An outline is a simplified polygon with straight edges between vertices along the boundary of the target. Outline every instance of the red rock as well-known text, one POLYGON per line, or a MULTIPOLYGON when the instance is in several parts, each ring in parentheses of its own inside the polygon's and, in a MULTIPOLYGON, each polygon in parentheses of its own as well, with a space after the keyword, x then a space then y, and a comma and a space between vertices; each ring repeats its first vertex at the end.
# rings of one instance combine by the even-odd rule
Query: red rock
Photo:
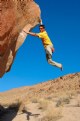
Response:
POLYGON ((14 58, 16 55, 16 53, 19 47, 21 46, 25 39, 26 35, 27 34, 23 34, 24 37, 21 38, 20 36, 23 36, 18 34, 22 33, 23 28, 27 30, 28 31, 32 28, 38 24, 39 24, 40 18, 40 10, 38 5, 32 0, 2 0, 4 1, 0 1, 0 76, 1 78, 4 74, 4 73, 9 71, 13 62, 14 58))

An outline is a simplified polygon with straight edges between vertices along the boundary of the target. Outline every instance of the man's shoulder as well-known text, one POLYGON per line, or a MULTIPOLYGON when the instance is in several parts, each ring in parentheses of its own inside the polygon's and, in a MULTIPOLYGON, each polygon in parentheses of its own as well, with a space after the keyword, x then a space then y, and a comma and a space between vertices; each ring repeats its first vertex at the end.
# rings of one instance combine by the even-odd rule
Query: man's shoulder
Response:
POLYGON ((44 34, 48 34, 47 33, 46 31, 42 31, 44 32, 39 32, 44 35, 44 34))

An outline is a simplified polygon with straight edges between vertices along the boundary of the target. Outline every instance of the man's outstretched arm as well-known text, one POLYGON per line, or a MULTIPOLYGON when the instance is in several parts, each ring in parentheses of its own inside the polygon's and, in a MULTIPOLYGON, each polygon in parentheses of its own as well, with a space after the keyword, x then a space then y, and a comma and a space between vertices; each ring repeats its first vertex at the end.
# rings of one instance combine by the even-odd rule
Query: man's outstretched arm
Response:
POLYGON ((32 32, 28 32, 24 31, 24 32, 33 36, 37 36, 38 38, 38 35, 37 34, 32 32))

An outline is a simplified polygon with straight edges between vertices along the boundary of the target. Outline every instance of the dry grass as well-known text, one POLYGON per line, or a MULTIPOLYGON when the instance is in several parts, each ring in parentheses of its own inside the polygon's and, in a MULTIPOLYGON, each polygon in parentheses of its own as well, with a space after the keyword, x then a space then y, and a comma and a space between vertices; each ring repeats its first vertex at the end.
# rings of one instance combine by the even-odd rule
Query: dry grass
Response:
POLYGON ((56 121, 62 117, 62 113, 60 112, 62 112, 60 108, 55 108, 51 105, 52 106, 48 107, 45 113, 45 116, 39 121, 56 121))
POLYGON ((10 107, 19 107, 22 103, 22 101, 18 99, 14 100, 13 102, 9 102, 3 103, 3 107, 7 107, 5 108, 10 107))
POLYGON ((33 103, 38 103, 39 101, 40 100, 36 97, 34 97, 29 100, 33 103))
POLYGON ((66 104, 69 104, 70 102, 70 98, 68 97, 62 97, 64 98, 60 98, 57 100, 56 107, 63 106, 66 104))
POLYGON ((77 105, 76 103, 75 107, 80 107, 80 98, 78 101, 77 99, 77 105))
POLYGON ((51 101, 49 101, 46 99, 40 99, 39 102, 39 109, 46 110, 50 102, 51 101))
POLYGON ((78 107, 80 107, 80 101, 78 101, 77 106, 78 107))

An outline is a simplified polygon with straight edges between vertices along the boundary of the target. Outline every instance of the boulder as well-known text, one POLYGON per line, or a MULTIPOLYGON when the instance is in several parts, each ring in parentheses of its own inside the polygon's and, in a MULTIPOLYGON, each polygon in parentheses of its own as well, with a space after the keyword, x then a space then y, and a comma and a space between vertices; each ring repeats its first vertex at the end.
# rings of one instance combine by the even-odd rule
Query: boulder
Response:
POLYGON ((19 48, 23 43, 25 39, 27 36, 27 35, 24 31, 23 33, 23 29, 27 29, 25 30, 28 31, 30 30, 38 24, 40 23, 40 9, 38 5, 32 0, 0 0, 0 77, 2 77, 5 73, 9 71, 12 65, 17 52, 19 48))

